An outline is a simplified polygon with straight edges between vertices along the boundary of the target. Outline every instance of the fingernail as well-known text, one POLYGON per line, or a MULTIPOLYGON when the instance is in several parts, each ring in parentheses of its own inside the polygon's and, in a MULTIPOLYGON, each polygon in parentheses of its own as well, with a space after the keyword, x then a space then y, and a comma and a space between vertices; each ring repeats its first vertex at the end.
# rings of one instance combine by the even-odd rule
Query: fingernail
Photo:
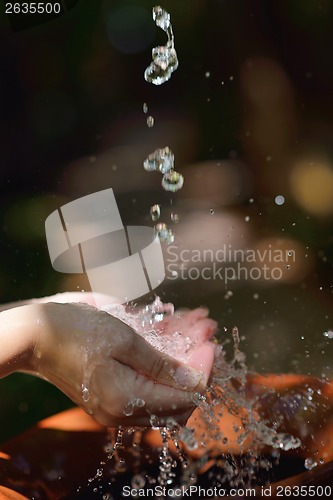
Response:
POLYGON ((179 366, 176 370, 174 374, 174 378, 177 383, 180 386, 185 389, 195 389, 200 385, 204 384, 204 378, 203 373, 197 371, 189 367, 183 366, 179 366))

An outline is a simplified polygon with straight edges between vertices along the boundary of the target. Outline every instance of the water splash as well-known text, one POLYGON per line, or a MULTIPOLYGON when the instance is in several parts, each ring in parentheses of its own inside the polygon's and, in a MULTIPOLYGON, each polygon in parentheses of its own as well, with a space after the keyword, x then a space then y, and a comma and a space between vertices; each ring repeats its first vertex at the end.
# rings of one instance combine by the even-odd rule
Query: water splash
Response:
POLYGON ((159 6, 155 6, 153 9, 153 19, 158 27, 159 27, 166 33, 168 38, 166 46, 159 46, 152 49, 152 61, 143 74, 146 81, 155 85, 161 85, 170 79, 172 74, 178 68, 178 60, 176 51, 174 45, 174 37, 169 13, 166 10, 159 6))
MULTIPOLYGON (((301 422, 305 404, 315 412, 317 406, 316 397, 321 398, 321 392, 306 385, 285 394, 268 387, 259 394, 257 385, 253 391, 249 387, 245 353, 241 349, 242 338, 235 326, 230 333, 225 328, 225 344, 229 342, 232 347, 231 357, 221 345, 217 350, 210 384, 205 394, 194 393, 192 398, 197 410, 195 420, 184 427, 180 426, 172 416, 162 420, 155 415, 150 415, 151 426, 160 437, 160 443, 151 449, 145 440, 145 433, 142 429, 132 428, 112 430, 112 437, 105 450, 109 464, 102 463, 89 483, 103 479, 108 481, 107 491, 103 490, 102 494, 113 493, 113 485, 121 479, 119 473, 131 474, 131 484, 134 489, 148 488, 156 485, 174 488, 181 486, 188 487, 201 481, 203 470, 207 471, 210 487, 225 485, 236 488, 258 485, 260 481, 279 460, 281 453, 304 446, 311 433, 311 426, 301 425, 297 436, 280 431, 289 419, 296 418, 295 422, 301 422), (225 436, 220 422, 223 416, 233 415, 234 421, 234 437, 225 436), (241 452, 241 456, 233 455, 232 450, 236 443, 241 452), (268 409, 268 414, 261 413, 263 408, 268 409), (154 464, 158 468, 151 471, 154 464)), ((177 315, 172 304, 165 304, 157 297, 153 303, 138 311, 121 305, 111 305, 103 309, 127 323, 155 347, 184 362, 191 356, 194 345, 177 326, 177 315), (170 317, 174 322, 174 332, 163 336, 164 320, 170 317)), ((132 398, 124 409, 125 418, 132 415, 137 408, 144 408, 146 402, 139 398, 132 398)), ((310 470, 322 462, 319 454, 316 458, 309 456, 304 463, 304 468, 310 470)))

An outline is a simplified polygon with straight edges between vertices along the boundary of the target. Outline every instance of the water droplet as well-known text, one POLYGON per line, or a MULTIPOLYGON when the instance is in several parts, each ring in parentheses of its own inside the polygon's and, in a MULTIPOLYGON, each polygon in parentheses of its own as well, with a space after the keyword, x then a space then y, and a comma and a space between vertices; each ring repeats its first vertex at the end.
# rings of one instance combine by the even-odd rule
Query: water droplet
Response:
POLYGON ((189 450, 193 450, 198 448, 198 444, 195 438, 194 431, 194 429, 192 428, 187 427, 183 427, 180 432, 179 436, 180 438, 189 450))
POLYGON ((153 61, 150 65, 146 70, 144 76, 147 82, 152 83, 156 85, 160 85, 164 83, 170 79, 173 72, 177 69, 178 65, 178 61, 176 52, 174 48, 162 47, 155 47, 152 52, 153 61))
POLYGON ((157 416, 155 415, 151 415, 150 418, 150 423, 153 430, 158 430, 160 427, 159 420, 157 416))
POLYGON ((82 384, 82 398, 84 402, 88 402, 90 398, 89 390, 85 384, 82 384))
POLYGON ((235 347, 237 348, 240 342, 239 331, 237 327, 233 327, 232 330, 232 335, 234 342, 235 347))
POLYGON ((283 433, 279 433, 275 435, 274 435, 271 440, 271 445, 275 448, 279 448, 283 450, 287 451, 291 449, 298 448, 301 444, 301 443, 300 439, 291 435, 283 433))
POLYGON ((170 18, 170 14, 159 6, 153 8, 153 18, 157 26, 158 26, 164 31, 165 31, 168 37, 167 44, 164 46, 159 46, 152 49, 152 61, 145 71, 144 77, 147 82, 157 85, 161 85, 170 79, 172 74, 178 68, 178 60, 175 48, 174 47, 174 40, 170 18))
POLYGON ((133 405, 137 407, 144 407, 145 405, 145 401, 143 399, 139 398, 135 398, 133 401, 133 405))
POLYGON ((167 232, 167 225, 164 223, 158 223, 155 227, 155 229, 158 234, 158 236, 164 238, 166 236, 167 232))
POLYGON ((184 179, 182 175, 174 170, 170 170, 170 171, 166 173, 163 177, 162 182, 162 187, 167 191, 175 192, 181 189, 183 185, 184 181, 184 179))
POLYGON ((164 223, 159 223, 155 226, 155 230, 161 242, 165 242, 165 243, 169 244, 174 242, 174 235, 171 229, 168 229, 167 225, 164 223))
POLYGON ((310 457, 311 458, 307 458, 304 463, 304 467, 309 470, 311 470, 317 466, 318 465, 316 461, 314 459, 310 457))
POLYGON ((172 152, 168 147, 164 147, 166 148, 157 149, 152 153, 148 157, 143 164, 145 171, 158 171, 164 174, 168 172, 173 169, 174 163, 174 156, 172 152))
POLYGON ((144 477, 139 474, 135 474, 132 478, 131 483, 131 487, 134 489, 140 489, 144 487, 146 483, 146 481, 144 477))
POLYGON ((333 330, 328 330, 324 332, 323 335, 328 338, 331 339, 333 339, 333 330))
POLYGON ((152 128, 154 125, 154 117, 150 116, 148 116, 147 119, 147 124, 149 128, 152 128))
POLYGON ((161 312, 157 313, 155 313, 153 317, 154 324, 155 323, 157 323, 163 321, 164 317, 164 314, 161 312))
POLYGON ((124 414, 125 416, 129 416, 133 415, 133 412, 134 410, 132 402, 129 402, 124 408, 124 414))
POLYGON ((170 217, 172 222, 176 224, 178 224, 180 219, 180 218, 178 214, 174 212, 171 212, 171 213, 170 217))
POLYGON ((170 14, 160 6, 157 6, 153 7, 153 20, 155 21, 156 25, 160 27, 163 31, 167 31, 169 29, 170 25, 170 14))
POLYGON ((284 196, 280 195, 279 195, 275 197, 275 203, 278 205, 283 205, 285 201, 285 200, 284 196))
POLYGON ((161 211, 160 208, 161 208, 159 204, 154 204, 150 209, 150 214, 152 221, 155 221, 159 219, 161 211))
POLYGON ((215 212, 214 209, 210 209, 210 214, 213 215, 214 215, 215 212))
POLYGON ((148 111, 148 106, 146 102, 143 104, 143 112, 146 114, 148 111))

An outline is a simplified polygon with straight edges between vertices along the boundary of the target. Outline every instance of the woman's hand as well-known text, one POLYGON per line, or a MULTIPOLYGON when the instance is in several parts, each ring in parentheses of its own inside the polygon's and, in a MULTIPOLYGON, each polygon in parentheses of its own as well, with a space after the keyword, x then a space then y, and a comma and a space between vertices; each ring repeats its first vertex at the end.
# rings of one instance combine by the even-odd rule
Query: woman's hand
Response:
MULTIPOLYGON (((61 294, 57 296, 34 301, 28 305, 3 312, 5 324, 12 328, 14 323, 21 334, 16 338, 21 338, 20 351, 13 370, 28 371, 48 380, 58 387, 76 403, 83 408, 102 424, 110 426, 126 425, 149 426, 151 414, 160 417, 172 416, 183 423, 193 411, 193 392, 204 392, 214 358, 214 346, 209 341, 216 329, 216 323, 207 317, 207 310, 199 309, 185 313, 176 314, 160 323, 161 335, 173 335, 175 331, 193 340, 190 354, 185 364, 155 349, 127 325, 109 314, 82 303, 75 303, 79 300, 93 304, 92 294, 61 294), (48 300, 66 301, 74 303, 45 302, 48 300)), ((105 298, 106 304, 111 298, 105 298)))

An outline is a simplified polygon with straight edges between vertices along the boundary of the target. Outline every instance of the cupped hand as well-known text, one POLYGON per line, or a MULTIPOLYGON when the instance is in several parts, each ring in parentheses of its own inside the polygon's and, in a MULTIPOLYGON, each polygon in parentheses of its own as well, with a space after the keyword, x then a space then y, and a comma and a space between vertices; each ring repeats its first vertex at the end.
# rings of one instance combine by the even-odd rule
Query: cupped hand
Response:
MULTIPOLYGON (((208 341, 216 332, 216 323, 208 317, 208 311, 200 308, 187 312, 177 312, 172 316, 165 318, 158 326, 158 335, 173 340, 176 336, 189 342, 188 352, 182 352, 181 356, 173 357, 155 348, 125 323, 105 312, 90 306, 95 302, 91 293, 73 294, 66 293, 35 301, 34 305, 30 305, 27 312, 35 322, 38 332, 35 345, 33 370, 57 386, 75 402, 102 424, 109 426, 151 426, 151 416, 157 416, 162 424, 165 417, 172 416, 180 423, 184 423, 193 411, 193 392, 204 392, 210 373, 214 358, 214 344, 208 341)), ((109 298, 105 297, 105 303, 113 302, 109 298)))

